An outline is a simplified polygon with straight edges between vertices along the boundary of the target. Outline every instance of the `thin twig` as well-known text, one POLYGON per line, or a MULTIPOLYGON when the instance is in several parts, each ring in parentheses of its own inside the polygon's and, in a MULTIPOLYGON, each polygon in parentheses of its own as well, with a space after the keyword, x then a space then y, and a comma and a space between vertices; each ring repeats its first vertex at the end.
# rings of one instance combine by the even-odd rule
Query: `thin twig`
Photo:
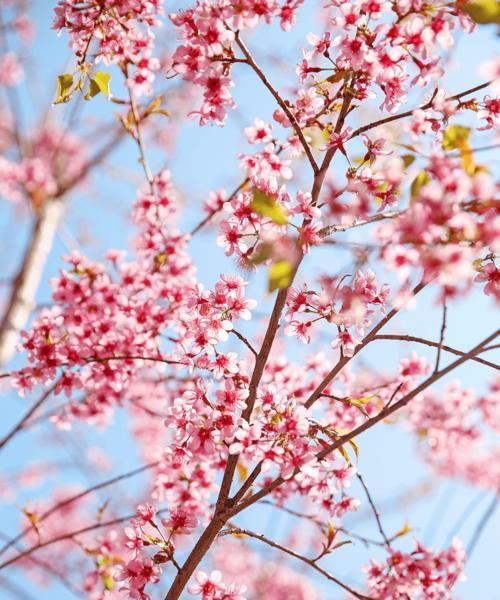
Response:
POLYGON ((298 553, 293 550, 274 541, 261 534, 256 533, 247 529, 237 528, 231 528, 233 527, 220 531, 220 535, 229 535, 227 534, 244 535, 256 539, 270 546, 303 562, 320 573, 328 579, 336 584, 355 597, 362 600, 369 600, 371 597, 362 594, 354 590, 327 571, 322 568, 314 561, 298 553))
POLYGON ((26 422, 47 399, 50 398, 56 387, 58 382, 56 382, 41 395, 41 396, 10 431, 8 434, 6 434, 0 442, 0 450, 2 450, 10 441, 24 426, 26 422))
POLYGON ((246 345, 252 353, 253 355, 257 357, 258 355, 257 351, 256 351, 246 337, 234 329, 233 329, 229 331, 232 333, 246 345))
MULTIPOLYGON (((71 532, 60 535, 45 542, 41 542, 24 551, 20 551, 18 555, 11 558, 1 564, 0 565, 0 570, 15 563, 24 558, 36 552, 41 549, 63 541, 70 540, 79 535, 104 528, 119 524, 130 520, 137 515, 134 513, 122 517, 118 517, 107 521, 95 523, 71 532)), ((167 509, 161 509, 155 514, 163 514, 169 510, 167 509)))
MULTIPOLYGON (((439 347, 439 343, 415 336, 409 335, 385 334, 375 335, 372 341, 381 340, 395 340, 413 342, 437 348, 439 347)), ((500 371, 500 366, 494 363, 476 356, 470 358, 471 360, 500 371)), ((460 356, 464 356, 466 353, 452 347, 442 344, 440 348, 446 352, 460 356)), ((496 346, 483 348, 481 352, 485 352, 496 348, 496 346)))
MULTIPOLYGON (((437 373, 433 374, 410 392, 391 406, 383 409, 380 413, 363 423, 345 435, 339 436, 337 440, 328 445, 316 454, 316 458, 319 462, 348 442, 405 406, 416 396, 430 386, 478 353, 491 342, 500 335, 500 329, 498 329, 464 355, 437 373)), ((230 511, 230 516, 234 516, 249 506, 265 497, 275 489, 283 484, 285 480, 280 476, 252 495, 243 499, 235 506, 230 511)), ((296 468, 291 476, 292 478, 300 472, 300 468, 296 468)), ((290 481, 288 477, 286 481, 290 481)))
POLYGON ((443 299, 443 303, 442 322, 440 332, 440 339, 437 351, 436 362, 435 361, 434 374, 439 370, 439 366, 442 349, 445 334, 447 319, 447 306, 446 295, 443 299))
POLYGON ((391 543, 388 537, 385 532, 381 522, 380 514, 374 502, 368 487, 359 471, 356 476, 360 482, 364 490, 367 497, 369 503, 372 509, 377 525, 379 531, 384 541, 385 545, 389 548, 391 547, 391 543))
POLYGON ((235 35, 236 43, 242 51, 245 56, 248 65, 252 68, 259 78, 270 92, 286 115, 297 135, 305 152, 315 175, 319 172, 319 168, 313 156, 310 148, 298 123, 295 117, 286 103, 269 81, 267 77, 256 63, 246 46, 237 32, 235 35))
MULTIPOLYGON (((412 116, 415 111, 420 110, 427 110, 431 108, 435 97, 435 92, 432 98, 426 103, 413 109, 392 115, 387 117, 362 126, 355 130, 352 134, 349 139, 351 139, 360 135, 365 132, 385 124, 411 116, 412 116)), ((491 84, 491 81, 486 82, 447 98, 446 101, 450 101, 457 100, 464 96, 468 95, 485 88, 491 84)))
MULTIPOLYGON (((36 526, 37 527, 51 515, 72 503, 77 501, 90 494, 101 489, 108 487, 123 480, 128 479, 134 476, 152 468, 158 465, 160 461, 156 461, 141 467, 140 467, 90 487, 85 490, 63 500, 56 504, 40 515, 37 515, 36 526)), ((31 531, 35 528, 33 523, 16 536, 8 541, 0 550, 0 556, 12 546, 21 540, 31 531)))

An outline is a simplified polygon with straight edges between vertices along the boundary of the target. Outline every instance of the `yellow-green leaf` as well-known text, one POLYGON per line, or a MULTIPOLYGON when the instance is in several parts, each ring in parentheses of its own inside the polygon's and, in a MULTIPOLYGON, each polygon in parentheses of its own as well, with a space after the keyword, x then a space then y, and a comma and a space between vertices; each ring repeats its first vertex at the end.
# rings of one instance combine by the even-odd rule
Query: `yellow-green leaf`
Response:
POLYGON ((285 260, 282 260, 275 263, 269 268, 268 277, 268 290, 270 293, 277 289, 284 289, 288 287, 292 281, 293 267, 291 263, 285 260))
POLYGON ((412 183, 410 189, 410 196, 412 201, 417 197, 422 187, 423 187, 430 182, 430 178, 429 174, 425 171, 421 171, 415 178, 412 183))
POLYGON ((346 462, 350 465, 351 463, 350 458, 347 452, 343 446, 339 446, 338 450, 346 462))
POLYGON ((314 149, 319 149, 325 146, 329 139, 330 135, 329 131, 326 128, 322 129, 317 126, 313 126, 304 129, 304 135, 308 138, 310 146, 314 149))
POLYGON ((476 168, 473 157, 473 153, 468 141, 471 132, 469 128, 458 125, 449 126, 445 131, 443 141, 443 148, 446 150, 459 150, 462 162, 465 172, 472 175, 475 172, 476 168))
POLYGON ((346 78, 347 78, 350 73, 350 71, 342 69, 327 77, 325 81, 327 81, 331 83, 337 83, 342 80, 346 78))
POLYGON ((113 589, 114 582, 113 578, 110 574, 106 573, 105 573, 101 575, 103 584, 105 589, 109 591, 113 589))
POLYGON ((90 78, 89 83, 89 87, 87 92, 84 96, 85 100, 89 100, 101 92, 100 88, 94 79, 90 78))
POLYGON ((61 75, 57 77, 57 87, 55 104, 63 103, 68 102, 71 97, 71 89, 73 85, 74 81, 73 75, 70 73, 61 75))
POLYGON ((411 528, 408 522, 406 520, 403 526, 393 537, 396 538, 402 537, 411 531, 411 528))
POLYGON ((461 149, 468 140, 470 135, 470 129, 466 127, 459 125, 452 125, 447 127, 444 133, 443 140, 443 149, 448 150, 461 149))
POLYGON ((471 1, 459 3, 459 8, 468 14, 475 23, 482 24, 500 24, 500 2, 497 0, 471 0, 471 1))
POLYGON ((272 221, 278 224, 283 225, 287 224, 288 222, 287 214, 278 202, 273 198, 262 191, 261 190, 255 189, 253 193, 253 199, 250 206, 253 211, 261 215, 266 216, 272 219, 272 221))
POLYGON ((355 398, 349 398, 349 402, 354 405, 358 406, 368 404, 374 397, 374 395, 368 395, 370 396, 366 396, 355 398))
POLYGON ((253 265, 258 265, 267 260, 271 257, 273 248, 271 243, 265 242, 260 244, 250 258, 249 262, 253 265))
POLYGON ((334 540, 337 534, 337 532, 330 521, 327 522, 327 527, 328 533, 327 535, 328 539, 328 546, 330 546, 334 540))
POLYGON ((248 475, 248 471, 246 467, 240 463, 238 463, 237 468, 238 474, 241 481, 245 481, 246 480, 248 475))
POLYGON ((107 73, 103 71, 98 71, 93 74, 93 80, 98 87, 101 92, 109 99, 110 94, 109 81, 110 83, 111 76, 107 73))
POLYGON ((416 158, 415 155, 411 154, 405 154, 401 156, 402 161, 403 159, 404 167, 407 168, 414 162, 416 158))
POLYGON ((352 439, 350 440, 348 440, 349 445, 352 447, 356 456, 356 461, 358 461, 359 457, 359 447, 357 443, 352 439))

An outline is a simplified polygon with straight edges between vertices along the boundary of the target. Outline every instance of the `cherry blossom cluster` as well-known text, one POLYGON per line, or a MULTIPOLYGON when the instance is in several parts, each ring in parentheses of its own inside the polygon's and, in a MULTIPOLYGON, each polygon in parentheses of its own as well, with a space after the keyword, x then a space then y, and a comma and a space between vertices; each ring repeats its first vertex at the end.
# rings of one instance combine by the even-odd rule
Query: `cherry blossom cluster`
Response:
POLYGON ((477 268, 480 272, 475 281, 486 281, 486 292, 498 298, 500 291, 498 284, 498 271, 493 260, 499 250, 498 241, 500 237, 500 219, 494 208, 488 210, 488 203, 495 196, 495 186, 491 176, 482 169, 471 175, 464 171, 461 160, 436 151, 422 179, 422 183, 411 204, 398 218, 379 226, 377 236, 383 245, 381 255, 389 269, 395 271, 401 279, 405 280, 411 268, 419 266, 423 268, 424 281, 437 281, 449 295, 457 294, 462 287, 470 284, 474 276, 474 261, 480 258, 477 268))
POLYGON ((405 553, 389 548, 390 555, 385 561, 379 562, 372 560, 370 566, 366 567, 368 589, 375 597, 396 599, 412 597, 429 600, 448 599, 452 598, 450 590, 459 579, 463 578, 462 571, 466 556, 463 548, 459 540, 454 540, 449 549, 436 553, 416 542, 415 550, 410 553, 405 553))
POLYGON ((499 383, 498 379, 492 383, 488 392, 478 398, 472 390, 463 389, 457 382, 447 385, 441 394, 431 391, 427 391, 416 397, 407 410, 406 423, 421 441, 420 449, 424 459, 439 475, 463 479, 471 484, 496 491, 500 485, 500 470, 498 466, 498 459, 500 448, 492 439, 492 432, 497 433, 500 429, 500 412, 499 383))
POLYGON ((113 403, 120 403, 123 391, 141 366, 163 360, 160 345, 160 333, 177 323, 176 316, 186 294, 194 285, 194 269, 185 249, 187 241, 172 225, 176 210, 175 193, 169 179, 169 174, 165 171, 155 179, 156 195, 145 189, 140 195, 134 209, 134 218, 141 222, 142 229, 135 242, 139 257, 137 261, 128 263, 123 260, 123 253, 110 251, 108 255, 109 268, 74 253, 66 259, 71 269, 62 272, 59 278, 53 281, 53 297, 58 306, 42 311, 23 343, 32 365, 18 373, 17 384, 21 391, 29 390, 38 382, 57 381, 57 389, 72 397, 72 391, 83 390, 85 395, 79 402, 73 397, 65 409, 65 418, 70 416, 96 420, 109 418, 113 403))
POLYGON ((227 109, 235 107, 230 90, 234 84, 230 77, 232 65, 235 61, 237 53, 236 32, 254 28, 261 22, 270 23, 276 18, 280 19, 281 27, 286 31, 294 24, 296 11, 303 0, 284 0, 283 4, 276 0, 266 0, 257 5, 251 1, 245 1, 236 6, 228 0, 216 3, 203 2, 199 0, 194 7, 169 16, 177 29, 182 42, 175 51, 173 57, 173 70, 187 80, 203 89, 203 104, 195 114, 199 117, 201 125, 211 122, 223 125, 227 115, 227 109))
POLYGON ((13 160, 4 156, 0 156, 0 193, 3 197, 15 202, 20 202, 27 197, 36 209, 40 207, 47 198, 53 197, 79 179, 84 171, 87 161, 87 149, 80 137, 55 124, 48 124, 35 133, 32 138, 26 141, 26 151, 21 161, 13 160))
POLYGON ((120 64, 128 74, 127 83, 136 95, 151 95, 153 90, 152 85, 161 62, 153 56, 155 35, 153 29, 161 24, 162 6, 164 0, 107 0, 98 2, 94 0, 60 0, 55 10, 55 18, 53 26, 57 31, 67 30, 70 34, 71 44, 81 65, 85 65, 88 56, 92 54, 92 61, 97 63, 102 61, 106 64, 120 64), (128 73, 128 65, 133 65, 133 73, 128 73))
POLYGON ((388 285, 377 286, 375 273, 368 271, 364 273, 358 269, 351 285, 345 284, 341 281, 324 278, 324 285, 319 293, 309 290, 305 284, 301 289, 290 288, 287 299, 287 310, 285 317, 289 323, 284 331, 288 335, 295 335, 302 343, 308 343, 311 338, 311 329, 314 323, 323 319, 337 326, 338 330, 338 335, 332 343, 333 348, 340 347, 344 356, 352 356, 366 329, 371 325, 374 312, 372 307, 376 306, 383 312, 387 303, 390 291, 388 285), (355 335, 348 330, 354 327, 355 335), (302 319, 298 320, 299 315, 302 319))
MULTIPOLYGON (((318 74, 328 76, 325 83, 336 83, 349 78, 351 92, 357 100, 378 97, 371 83, 376 85, 383 98, 380 108, 392 113, 408 100, 408 86, 417 84, 425 87, 430 81, 438 79, 443 73, 440 54, 437 50, 448 50, 454 45, 453 32, 458 26, 469 32, 475 27, 467 15, 453 6, 429 6, 414 2, 387 2, 383 0, 345 2, 341 0, 332 0, 329 4, 331 11, 329 26, 322 37, 311 33, 307 39, 313 48, 304 51, 304 59, 297 70, 302 84, 312 75, 313 82, 318 81, 318 74)), ((326 105, 330 107, 336 103, 336 87, 323 84, 320 88, 326 105)))

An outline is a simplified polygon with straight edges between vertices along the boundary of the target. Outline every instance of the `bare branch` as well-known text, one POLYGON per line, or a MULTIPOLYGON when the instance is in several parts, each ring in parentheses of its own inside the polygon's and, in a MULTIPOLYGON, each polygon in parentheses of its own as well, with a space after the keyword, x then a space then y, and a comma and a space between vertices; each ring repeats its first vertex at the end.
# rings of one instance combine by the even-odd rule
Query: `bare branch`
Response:
MULTIPOLYGON (((85 490, 67 498, 56 504, 42 514, 37 516, 36 526, 38 526, 51 515, 72 503, 77 501, 90 494, 96 491, 110 486, 123 480, 128 479, 134 476, 152 468, 158 465, 160 461, 156 461, 141 467, 140 467, 90 487, 85 490)), ((8 541, 0 550, 0 556, 11 547, 21 540, 31 531, 36 527, 31 524, 16 536, 8 541)))
POLYGON ((297 135, 305 152, 315 174, 319 173, 319 168, 313 156, 310 148, 298 123, 295 117, 286 103, 269 81, 267 77, 256 63, 249 51, 237 32, 235 35, 236 42, 246 58, 247 63, 254 71, 273 96, 280 107, 285 113, 297 135))
POLYGON ((220 535, 236 534, 237 535, 244 535, 260 541, 303 562, 323 575, 329 580, 337 584, 343 589, 355 597, 362 600, 368 600, 373 597, 364 595, 354 590, 345 584, 343 582, 321 567, 313 560, 306 557, 283 545, 271 540, 262 534, 258 534, 249 530, 235 527, 228 528, 230 529, 220 531, 220 535))

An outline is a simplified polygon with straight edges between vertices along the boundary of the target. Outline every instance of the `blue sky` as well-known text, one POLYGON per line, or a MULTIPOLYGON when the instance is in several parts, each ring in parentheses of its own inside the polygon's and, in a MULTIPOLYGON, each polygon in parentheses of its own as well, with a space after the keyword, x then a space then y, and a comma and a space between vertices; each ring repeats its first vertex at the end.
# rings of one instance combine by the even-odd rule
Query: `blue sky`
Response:
MULTIPOLYGON (((234 94, 239 109, 229 117, 226 128, 210 127, 199 128, 194 121, 183 127, 168 165, 185 199, 186 209, 183 222, 189 227, 200 219, 197 208, 211 190, 222 188, 230 190, 241 180, 236 154, 247 150, 241 129, 258 116, 268 121, 275 107, 267 91, 259 85, 252 73, 241 66, 234 94)), ((83 246, 86 253, 99 259, 109 247, 126 248, 133 231, 126 217, 136 192, 130 180, 141 180, 135 145, 128 141, 113 155, 105 174, 95 178, 70 201, 63 227, 56 240, 39 293, 39 303, 50 300, 50 289, 46 282, 61 267, 60 255, 65 254, 82 239, 82 232, 90 232, 92 243, 83 246)), ((474 510, 460 532, 464 540, 468 540, 489 501, 489 495, 450 480, 433 479, 431 492, 398 512, 383 513, 384 524, 390 533, 399 530, 407 518, 420 539, 439 548, 448 542, 449 532, 472 501, 476 502, 474 510)), ((417 481, 428 483, 431 473, 415 455, 415 441, 393 426, 384 425, 360 437, 360 468, 375 499, 384 506, 417 481)), ((35 22, 38 32, 35 43, 36 73, 30 83, 36 90, 36 102, 23 98, 22 106, 26 122, 35 122, 41 107, 49 106, 54 92, 56 75, 66 71, 70 55, 66 36, 58 37, 49 27, 53 2, 38 0, 35 4, 35 22)), ((292 79, 306 32, 315 29, 315 15, 306 0, 299 13, 300 25, 289 34, 283 34, 275 27, 263 27, 245 38, 257 58, 265 63, 267 56, 277 53, 286 69, 271 67, 272 80, 284 90, 292 79)), ((456 302, 448 310, 447 344, 466 350, 490 332, 498 319, 493 303, 480 292, 456 302)), ((496 577, 500 515, 499 510, 481 540, 467 568, 468 583, 457 588, 457 597, 466 600, 500 600, 496 577)), ((481 82, 477 66, 494 53, 494 31, 485 27, 471 38, 461 37, 445 77, 445 87, 454 92, 481 82)), ((0 229, 6 250, 0 257, 0 271, 7 276, 14 272, 26 240, 29 219, 2 202, 0 206, 0 229)), ((114 425, 102 435, 85 427, 81 430, 91 442, 109 451, 114 461, 112 473, 120 473, 138 465, 138 458, 127 434, 123 415, 118 414, 114 425)), ((24 434, 0 456, 0 471, 7 474, 37 457, 50 457, 60 460, 68 450, 65 443, 59 447, 50 447, 42 440, 24 434)), ((441 317, 434 305, 436 291, 422 293, 417 310, 394 320, 391 330, 435 339, 441 317)), ((234 271, 234 266, 213 243, 214 231, 208 230, 192 241, 191 249, 198 266, 201 280, 208 286, 222 272, 234 271)), ((326 567, 345 581, 360 582, 360 565, 367 562, 369 555, 359 544, 353 551, 348 546, 324 562, 326 567)), ((23 493, 14 506, 0 506, 0 532, 9 534, 15 532, 20 519, 19 506, 29 499, 46 495, 54 483, 51 479, 38 489, 23 493)), ((382 370, 394 368, 399 357, 410 350, 382 341, 362 355, 369 365, 382 370)), ((285 518, 272 519, 264 508, 240 519, 240 524, 259 530, 268 529, 277 539, 286 533, 289 523, 285 518)), ((492 375, 481 365, 468 365, 455 374, 464 384, 483 391, 492 375)), ((4 403, 3 432, 25 409, 29 402, 3 391, 4 403)), ((112 124, 114 107, 100 97, 85 106, 84 117, 112 124)), ((46 591, 36 591, 19 573, 11 579, 38 599, 65 600, 71 597, 58 585, 46 591)), ((338 251, 329 246, 307 260, 307 273, 316 271, 329 261, 334 263, 343 260, 338 251)), ((250 296, 259 298, 259 311, 269 311, 273 299, 263 293, 263 276, 252 280, 250 296)), ((372 520, 354 517, 352 527, 367 534, 377 535, 372 520)), ((148 152, 152 165, 158 167, 165 162, 165 154, 153 146, 148 152)), ((485 152, 480 159, 498 172, 499 157, 485 152)), ((90 482, 74 469, 63 476, 86 485, 90 482)), ((329 600, 343 597, 336 590, 328 589, 318 580, 329 600)), ((64 119, 68 107, 51 108, 54 117, 64 119)), ((363 240, 364 232, 355 230, 347 240, 363 240)), ((0 600, 10 598, 9 593, 0 588, 0 600)), ((411 545, 411 534, 402 543, 402 548, 411 545)), ((137 489, 138 480, 129 484, 131 490, 137 489)), ((418 350, 432 359, 434 353, 418 350)), ((169 12, 180 5, 166 5, 169 12)))

